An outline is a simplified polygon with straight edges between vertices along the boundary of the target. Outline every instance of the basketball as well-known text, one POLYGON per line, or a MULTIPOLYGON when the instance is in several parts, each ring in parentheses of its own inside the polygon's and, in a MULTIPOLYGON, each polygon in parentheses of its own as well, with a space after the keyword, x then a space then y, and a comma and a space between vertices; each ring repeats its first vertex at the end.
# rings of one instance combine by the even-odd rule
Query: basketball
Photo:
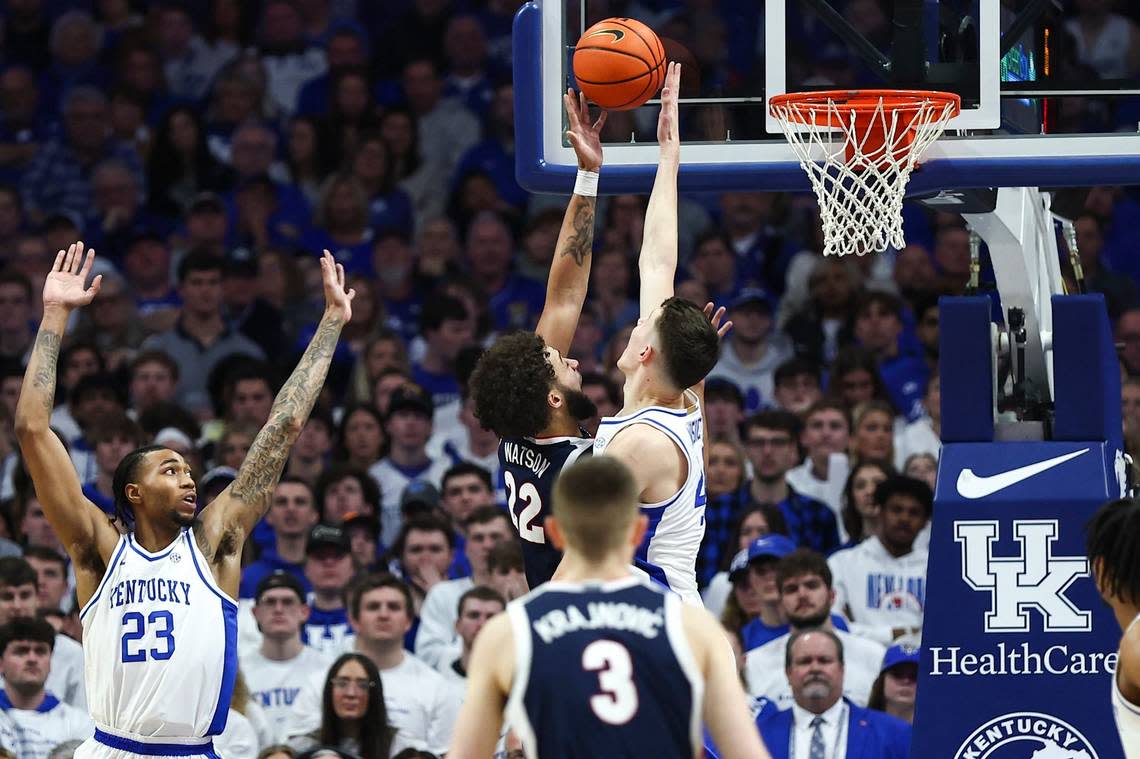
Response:
POLYGON ((630 110, 640 106, 657 93, 663 83, 666 71, 665 49, 659 38, 648 26, 632 18, 609 18, 594 25, 585 31, 577 44, 573 58, 573 71, 579 87, 592 102, 607 110, 630 110))

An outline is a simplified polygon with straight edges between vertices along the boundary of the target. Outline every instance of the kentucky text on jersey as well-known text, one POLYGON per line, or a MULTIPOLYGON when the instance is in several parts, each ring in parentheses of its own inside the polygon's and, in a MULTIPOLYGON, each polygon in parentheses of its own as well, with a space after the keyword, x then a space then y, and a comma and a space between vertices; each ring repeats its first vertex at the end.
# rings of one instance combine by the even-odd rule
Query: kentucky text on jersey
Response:
POLYGON ((587 604, 585 614, 574 604, 569 604, 563 609, 555 609, 534 620, 531 624, 544 643, 549 643, 570 632, 587 629, 591 630, 603 628, 635 632, 648 639, 655 639, 664 623, 663 610, 653 610, 625 603, 592 602, 587 604))
POLYGON ((527 468, 534 472, 537 476, 541 477, 551 465, 549 459, 529 448, 519 446, 518 443, 503 441, 503 454, 508 463, 527 468))
POLYGON ((917 600, 920 611, 924 604, 926 581, 925 577, 906 576, 872 573, 867 576, 867 607, 872 608, 895 608, 904 606, 906 596, 917 600))
POLYGON ((109 607, 115 608, 133 604, 170 603, 190 605, 190 583, 169 579, 152 578, 148 579, 129 579, 117 583, 111 591, 109 597, 109 607))

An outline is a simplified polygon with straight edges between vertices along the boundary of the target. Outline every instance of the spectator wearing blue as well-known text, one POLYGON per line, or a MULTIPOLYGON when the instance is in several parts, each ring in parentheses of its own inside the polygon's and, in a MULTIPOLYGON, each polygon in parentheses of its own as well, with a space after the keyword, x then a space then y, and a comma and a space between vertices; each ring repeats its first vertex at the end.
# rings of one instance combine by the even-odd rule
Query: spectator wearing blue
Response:
POLYGON ((323 183, 314 216, 315 224, 306 235, 304 247, 311 250, 329 249, 339 264, 344 266, 346 274, 367 274, 371 266, 373 231, 369 223, 367 195, 363 186, 353 175, 343 173, 332 176, 323 183))
POLYGON ((498 330, 529 329, 535 321, 545 301, 545 289, 542 285, 511 270, 514 242, 511 229, 501 216, 486 210, 475 216, 467 230, 465 257, 469 272, 488 300, 494 328, 498 330))
POLYGON ((275 572, 284 571, 296 578, 307 593, 312 588, 305 575, 306 541, 311 529, 317 524, 318 516, 312 488, 302 480, 285 476, 281 479, 275 488, 265 520, 273 532, 274 543, 263 550, 259 558, 243 568, 239 594, 240 598, 251 598, 259 584, 267 577, 275 572))
POLYGON ((740 290, 741 282, 738 272, 738 261, 730 240, 723 231, 714 227, 700 235, 695 242, 693 252, 687 267, 690 274, 705 286, 709 298, 718 306, 728 307, 740 290))
POLYGON ((345 590, 355 570, 349 537, 342 528, 322 524, 314 526, 309 533, 306 548, 305 575, 312 589, 310 604, 311 612, 304 629, 305 643, 319 651, 331 654, 348 649, 353 636, 344 597, 345 590))
POLYGON ((913 722, 919 661, 919 645, 911 640, 905 639, 887 649, 884 657, 880 674, 873 685, 868 703, 868 708, 884 712, 909 723, 913 722))
POLYGON ((793 707, 777 712, 763 711, 757 720, 757 727, 774 759, 795 759, 800 756, 815 759, 907 759, 909 755, 911 727, 901 719, 857 705, 843 697, 844 649, 842 642, 833 632, 819 628, 809 628, 793 633, 788 642, 785 660, 785 670, 794 698, 793 707))
POLYGON ((879 291, 865 293, 856 309, 855 335, 861 346, 872 353, 878 363, 879 372, 894 404, 910 423, 923 416, 922 398, 925 391, 929 370, 923 358, 906 352, 903 348, 904 327, 901 301, 894 295, 879 291))
POLYGON ((720 358, 710 374, 710 378, 722 378, 732 382, 744 393, 746 413, 750 413, 774 406, 774 374, 777 368, 793 356, 791 344, 783 334, 775 329, 772 300, 767 292, 753 288, 746 288, 729 302, 729 316, 733 321, 734 327, 725 341, 720 358))
POLYGON ((391 149, 383 137, 376 131, 366 131, 357 138, 355 148, 348 159, 350 173, 361 185, 365 193, 368 223, 376 232, 394 230, 409 236, 414 228, 414 214, 412 200, 408 194, 396 184, 396 173, 391 149))
MULTIPOLYGON (((781 594, 777 581, 776 566, 779 560, 796 550, 796 545, 784 535, 772 534, 755 540, 747 549, 737 554, 730 568, 729 579, 735 584, 745 579, 757 585, 762 604, 760 614, 741 630, 741 642, 744 653, 789 633, 790 629, 781 601, 781 594)), ((839 615, 831 614, 831 623, 837 629, 847 631, 846 621, 839 615)))
POLYGON ((839 547, 838 527, 835 514, 826 504, 798 493, 787 482, 786 473, 800 462, 799 444, 800 421, 794 414, 784 411, 764 411, 749 418, 743 423, 742 442, 753 471, 753 478, 740 491, 720 497, 710 504, 706 512, 706 523, 715 519, 731 519, 733 514, 739 513, 752 504, 768 504, 779 509, 784 519, 789 537, 799 546, 811 548, 826 555, 839 547))
POLYGON ((480 172, 490 177, 500 198, 518 210, 525 209, 530 195, 518 184, 515 174, 513 103, 513 86, 509 81, 495 87, 484 121, 484 139, 475 145, 460 159, 455 175, 459 180, 471 173, 480 172))
POLYGON ((365 66, 370 55, 367 32, 353 20, 341 19, 333 23, 324 49, 329 70, 307 80, 300 88, 295 111, 297 115, 312 116, 324 114, 329 109, 330 87, 331 77, 342 68, 365 66))
MULTIPOLYGON (((16 64, 8 66, 0 75, 0 164, 0 182, 16 184, 24 167, 48 136, 47 119, 43 116, 42 103, 34 72, 28 67, 16 64)), ((11 48, 5 48, 7 53, 11 53, 11 48)))
POLYGON ((796 548, 795 544, 784 535, 768 534, 755 540, 735 555, 729 568, 728 579, 736 589, 743 587, 753 600, 756 613, 740 631, 742 649, 746 651, 783 634, 788 628, 780 600, 780 591, 776 579, 776 565, 781 558, 793 552, 796 548), (746 634, 756 641, 750 647, 747 643, 746 634))
POLYGON ((117 158, 125 163, 135 177, 137 186, 144 187, 142 164, 133 147, 113 140, 110 131, 108 105, 105 95, 97 89, 83 86, 72 89, 65 99, 63 107, 63 135, 43 144, 26 169, 23 176, 24 202, 29 217, 35 222, 43 221, 46 215, 54 211, 64 211, 83 216, 92 205, 91 168, 106 159, 117 158))
POLYGON ((458 404, 460 399, 460 387, 456 374, 456 359, 461 351, 472 344, 474 337, 470 316, 462 301, 446 295, 432 297, 424 304, 420 318, 421 331, 425 339, 426 350, 422 359, 412 365, 412 379, 431 393, 435 409, 452 404, 458 404))

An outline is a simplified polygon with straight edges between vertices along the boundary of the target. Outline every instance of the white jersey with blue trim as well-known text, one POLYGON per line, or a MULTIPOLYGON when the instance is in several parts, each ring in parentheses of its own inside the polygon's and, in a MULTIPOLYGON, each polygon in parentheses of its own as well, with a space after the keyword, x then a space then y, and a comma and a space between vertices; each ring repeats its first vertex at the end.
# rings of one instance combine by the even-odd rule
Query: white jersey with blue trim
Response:
POLYGON ((140 547, 130 533, 121 537, 96 592, 81 611, 88 707, 97 727, 95 742, 125 748, 134 742, 202 745, 224 730, 237 670, 237 603, 220 589, 194 539, 193 529, 186 529, 165 549, 153 554, 140 547))
MULTIPOLYGON (((1111 700, 1116 726, 1124 751, 1125 759, 1140 759, 1140 704, 1134 704, 1127 700, 1120 691, 1117 679, 1118 674, 1112 676, 1111 700)), ((1140 615, 1134 619, 1129 628, 1140 622, 1140 615)))
POLYGON ((594 455, 604 454, 606 447, 621 430, 639 424, 651 426, 668 436, 679 449, 687 462, 687 476, 681 488, 670 498, 657 503, 641 504, 642 511, 649 519, 648 531, 635 557, 635 565, 657 582, 674 591, 690 604, 702 605, 695 574, 695 565, 705 529, 704 513, 707 499, 705 489, 702 415, 697 396, 687 389, 684 396, 689 405, 683 409, 650 406, 627 415, 602 418, 594 441, 594 455))

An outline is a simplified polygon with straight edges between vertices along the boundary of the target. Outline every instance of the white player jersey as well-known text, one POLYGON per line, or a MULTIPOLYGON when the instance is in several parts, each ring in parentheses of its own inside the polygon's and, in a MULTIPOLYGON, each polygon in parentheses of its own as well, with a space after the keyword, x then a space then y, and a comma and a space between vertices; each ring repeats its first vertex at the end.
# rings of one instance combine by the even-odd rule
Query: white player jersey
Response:
POLYGON ((260 705, 270 722, 277 742, 282 742, 287 738, 286 729, 293 702, 301 689, 315 673, 325 673, 334 659, 305 645, 299 655, 292 659, 281 661, 266 658, 257 650, 241 653, 240 658, 241 670, 250 691, 252 700, 260 705))
MULTIPOLYGON (((764 697, 773 702, 781 710, 790 708, 794 701, 792 691, 786 675, 785 656, 790 634, 786 634, 748 652, 745 657, 744 673, 749 696, 755 698, 764 697)), ((843 644, 845 667, 844 672, 843 695, 859 706, 866 706, 873 684, 879 673, 886 647, 873 641, 839 630, 832 630, 843 644)))
POLYGON ((689 405, 685 410, 651 406, 628 415, 602 418, 594 443, 594 455, 603 455, 606 447, 622 429, 639 424, 648 425, 664 433, 678 446, 688 463, 688 475, 682 487, 670 498, 659 503, 641 504, 642 512, 648 517, 649 527, 635 558, 635 564, 657 582, 673 590, 689 604, 701 605, 695 573, 695 563, 705 530, 704 515, 706 503, 702 419, 700 407, 695 395, 686 390, 689 405))
POLYGON ((0 709, 11 721, 15 745, 9 746, 20 759, 46 759, 53 748, 63 742, 88 739, 92 736, 94 727, 90 719, 84 711, 60 701, 48 692, 42 704, 34 710, 15 709, 4 691, 0 691, 0 709))
MULTIPOLYGON (((1140 704, 1134 704, 1125 699, 1120 692, 1115 674, 1112 678, 1111 693, 1111 699, 1116 725, 1124 751, 1125 759, 1140 759, 1140 704)), ((1129 625, 1129 629, 1140 620, 1139 616, 1129 625)))
POLYGON ((888 645, 893 641, 892 628, 921 627, 924 613, 928 554, 926 550, 915 549, 901 557, 891 556, 877 536, 871 536, 855 546, 835 552, 828 560, 833 579, 835 595, 832 612, 845 615, 848 607, 854 625, 850 631, 888 645))
POLYGON ((124 744, 122 740, 143 742, 200 743, 224 730, 237 671, 237 603, 219 588, 195 542, 192 530, 186 529, 165 549, 153 554, 141 548, 129 533, 120 538, 102 581, 81 612, 89 711, 96 724, 96 742, 124 744))

